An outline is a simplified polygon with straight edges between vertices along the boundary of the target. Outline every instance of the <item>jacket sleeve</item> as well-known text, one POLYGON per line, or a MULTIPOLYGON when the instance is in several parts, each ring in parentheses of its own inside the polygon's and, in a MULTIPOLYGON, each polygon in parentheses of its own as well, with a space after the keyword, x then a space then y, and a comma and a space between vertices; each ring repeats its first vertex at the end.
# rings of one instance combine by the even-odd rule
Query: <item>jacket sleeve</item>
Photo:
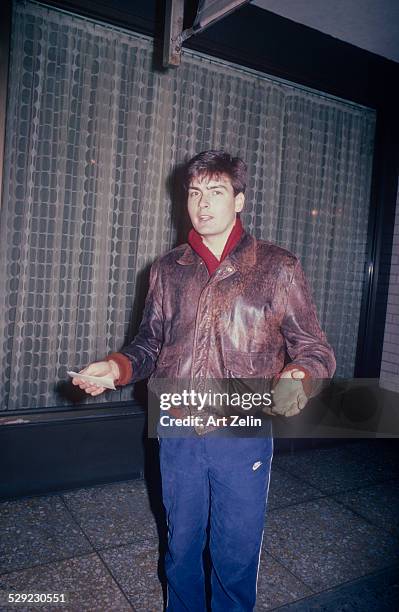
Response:
POLYGON ((144 311, 139 330, 132 342, 121 349, 120 354, 128 358, 131 364, 131 379, 125 381, 125 384, 134 382, 149 377, 155 368, 155 365, 163 343, 163 322, 162 295, 163 295, 159 261, 158 259, 151 267, 149 288, 145 303, 144 311))
MULTIPOLYGON (((286 306, 281 326, 281 330, 286 342, 287 351, 292 361, 292 365, 298 366, 306 371, 312 379, 320 379, 331 378, 335 372, 336 364, 334 353, 319 325, 315 307, 310 292, 301 264, 297 261, 288 290, 286 306)), ((322 386, 315 381, 310 395, 315 395, 322 386)))

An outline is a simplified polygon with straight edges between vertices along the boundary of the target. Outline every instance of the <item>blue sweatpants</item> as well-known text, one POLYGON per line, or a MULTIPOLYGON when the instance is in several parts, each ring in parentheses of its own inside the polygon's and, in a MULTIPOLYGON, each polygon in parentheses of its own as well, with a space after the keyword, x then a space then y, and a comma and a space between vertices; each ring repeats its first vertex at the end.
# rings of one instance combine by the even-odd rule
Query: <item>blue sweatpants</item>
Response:
POLYGON ((168 586, 167 612, 206 612, 204 573, 202 556, 206 541, 208 519, 210 528, 209 544, 212 563, 211 586, 212 597, 211 606, 212 612, 251 612, 255 606, 260 550, 262 541, 273 451, 273 437, 260 438, 216 437, 211 433, 203 436, 168 438, 160 438, 160 459, 163 495, 168 527, 168 550, 164 559, 168 586))

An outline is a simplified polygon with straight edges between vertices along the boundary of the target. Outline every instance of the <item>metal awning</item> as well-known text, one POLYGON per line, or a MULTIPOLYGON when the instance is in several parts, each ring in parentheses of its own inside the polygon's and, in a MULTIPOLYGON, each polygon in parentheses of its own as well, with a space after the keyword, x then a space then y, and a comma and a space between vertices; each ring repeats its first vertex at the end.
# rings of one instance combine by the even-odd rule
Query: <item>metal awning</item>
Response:
POLYGON ((183 42, 195 34, 202 32, 208 27, 245 4, 249 3, 250 0, 199 0, 197 11, 193 24, 190 28, 183 30, 184 14, 184 0, 166 0, 163 65, 166 67, 175 67, 180 65, 181 57, 181 51, 183 42))

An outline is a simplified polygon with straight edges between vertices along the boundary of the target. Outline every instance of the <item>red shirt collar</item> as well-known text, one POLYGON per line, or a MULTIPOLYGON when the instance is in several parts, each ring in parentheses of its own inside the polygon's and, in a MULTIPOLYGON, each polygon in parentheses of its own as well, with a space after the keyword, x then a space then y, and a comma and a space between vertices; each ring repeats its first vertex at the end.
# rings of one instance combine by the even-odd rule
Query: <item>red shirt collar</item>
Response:
POLYGON ((220 264, 230 253, 239 241, 244 231, 240 218, 237 216, 235 224, 232 229, 224 247, 220 260, 219 261, 203 242, 201 235, 193 228, 190 231, 188 237, 188 242, 195 252, 202 258, 206 265, 210 275, 214 273, 220 264))

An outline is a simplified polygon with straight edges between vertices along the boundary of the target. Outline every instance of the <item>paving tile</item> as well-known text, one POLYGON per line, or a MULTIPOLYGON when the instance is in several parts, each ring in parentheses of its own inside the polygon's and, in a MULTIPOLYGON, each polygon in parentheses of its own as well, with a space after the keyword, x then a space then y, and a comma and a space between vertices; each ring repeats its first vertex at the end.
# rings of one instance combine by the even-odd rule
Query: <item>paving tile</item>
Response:
POLYGON ((357 490, 337 495, 332 498, 336 501, 344 504, 350 508, 357 514, 365 518, 377 526, 386 530, 394 535, 399 536, 399 481, 395 480, 370 486, 357 490))
POLYGON ((6 611, 31 612, 37 610, 41 612, 59 610, 63 612, 102 612, 106 610, 112 610, 112 612, 123 612, 132 610, 131 606, 96 553, 89 555, 14 572, 0 576, 0 609, 6 611), (24 606, 20 605, 3 605, 4 599, 9 592, 30 593, 66 593, 68 598, 68 603, 64 605, 46 604, 24 606))
POLYGON ((259 571, 257 590, 256 612, 263 610, 270 610, 287 603, 313 594, 310 588, 304 584, 288 570, 275 560, 262 548, 259 571))
POLYGON ((16 570, 44 563, 63 559, 93 551, 92 547, 59 496, 44 496, 27 499, 1 502, 0 507, 0 573, 16 570))
POLYGON ((294 454, 280 454, 274 457, 273 461, 275 466, 297 477, 323 492, 330 495, 399 477, 399 464, 398 445, 386 446, 378 440, 368 440, 340 446, 299 451, 294 454))
POLYGON ((378 570, 397 561, 399 557, 399 544, 398 539, 369 524, 350 510, 327 498, 323 498, 284 508, 269 511, 266 518, 265 543, 266 550, 301 580, 316 592, 378 570))
POLYGON ((272 464, 270 483, 268 498, 268 509, 273 509, 278 507, 282 507, 302 502, 308 500, 320 497, 326 495, 318 489, 312 486, 280 469, 272 464))
POLYGON ((148 494, 144 481, 140 480, 133 480, 121 483, 114 483, 109 485, 83 489, 63 494, 65 502, 95 548, 99 549, 104 547, 121 545, 144 539, 158 537, 156 522, 150 506, 148 494))
POLYGON ((313 612, 317 611, 324 612, 393 612, 399 609, 399 565, 353 581, 311 597, 306 598, 300 601, 276 608, 280 612, 313 612))
POLYGON ((137 612, 160 612, 163 608, 163 593, 158 571, 159 556, 158 541, 152 540, 146 540, 136 543, 101 551, 100 555, 137 612))
MULTIPOLYGON (((102 551, 99 553, 102 558, 135 609, 139 612, 157 612, 162 610, 163 602, 163 591, 158 571, 159 555, 157 542, 149 540, 102 551)), ((271 557, 266 551, 262 550, 259 570, 257 604, 256 610, 267 610, 284 603, 299 599, 314 593, 289 571, 271 557)))
POLYGON ((366 465, 372 474, 375 481, 385 481, 389 479, 399 479, 399 439, 375 439, 373 440, 363 440, 357 443, 348 445, 348 450, 357 461, 366 465))

